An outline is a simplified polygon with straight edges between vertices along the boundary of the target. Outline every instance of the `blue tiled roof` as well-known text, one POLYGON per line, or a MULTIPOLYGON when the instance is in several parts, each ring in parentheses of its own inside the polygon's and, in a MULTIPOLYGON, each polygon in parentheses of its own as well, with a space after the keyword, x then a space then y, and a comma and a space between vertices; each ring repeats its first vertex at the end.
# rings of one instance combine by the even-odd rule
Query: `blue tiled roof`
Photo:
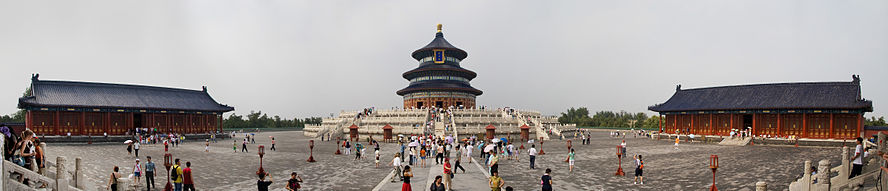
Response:
POLYGON ((679 86, 673 96, 664 103, 649 107, 649 110, 660 112, 689 111, 734 110, 759 109, 861 109, 865 111, 872 111, 872 102, 861 98, 859 80, 856 76, 853 82, 817 82, 762 84, 715 87, 681 90, 679 86))
POLYGON ((456 58, 463 59, 467 57, 467 52, 454 46, 447 41, 444 37, 442 32, 437 32, 435 37, 430 43, 423 47, 414 51, 412 54, 412 57, 418 60, 424 57, 432 55, 432 49, 446 49, 445 55, 451 55, 456 58))
POLYGON ((35 77, 32 81, 32 96, 19 98, 19 108, 32 107, 67 107, 90 108, 115 108, 138 109, 175 110, 188 111, 209 111, 222 112, 233 111, 235 108, 217 103, 203 88, 204 91, 149 86, 87 82, 67 81, 49 81, 39 80, 35 77))

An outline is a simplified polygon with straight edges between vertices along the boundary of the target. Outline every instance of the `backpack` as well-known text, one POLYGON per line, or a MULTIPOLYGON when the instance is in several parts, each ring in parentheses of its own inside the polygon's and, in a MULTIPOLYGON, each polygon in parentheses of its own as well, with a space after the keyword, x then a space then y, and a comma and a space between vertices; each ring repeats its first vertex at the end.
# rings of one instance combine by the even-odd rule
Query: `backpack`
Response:
POLYGON ((170 177, 173 181, 177 180, 179 175, 178 172, 178 168, 181 168, 179 167, 178 166, 173 168, 171 174, 170 172, 170 177))
POLYGON ((640 164, 638 168, 643 170, 644 166, 644 162, 640 160, 640 164))

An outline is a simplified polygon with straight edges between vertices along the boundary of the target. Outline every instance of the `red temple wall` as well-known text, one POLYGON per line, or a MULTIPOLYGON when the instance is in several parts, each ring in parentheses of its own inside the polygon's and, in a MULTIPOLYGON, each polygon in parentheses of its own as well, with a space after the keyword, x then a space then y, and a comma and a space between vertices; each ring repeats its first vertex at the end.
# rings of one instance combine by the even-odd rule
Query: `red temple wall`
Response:
POLYGON ((202 114, 185 114, 141 113, 141 124, 135 124, 133 113, 113 112, 81 112, 59 111, 30 111, 27 115, 27 126, 38 135, 66 135, 70 132, 73 135, 85 135, 100 136, 107 132, 110 135, 123 135, 137 127, 142 127, 143 123, 145 128, 156 128, 162 133, 167 133, 171 131, 177 133, 203 133, 218 130, 217 126, 220 115, 202 114))

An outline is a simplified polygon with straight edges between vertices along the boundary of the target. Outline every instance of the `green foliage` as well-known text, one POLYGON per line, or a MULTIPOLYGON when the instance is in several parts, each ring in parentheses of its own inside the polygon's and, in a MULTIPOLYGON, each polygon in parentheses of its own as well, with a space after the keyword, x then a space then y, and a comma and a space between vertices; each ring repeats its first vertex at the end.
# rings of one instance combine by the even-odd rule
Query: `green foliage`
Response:
POLYGON ((610 111, 599 111, 590 117, 588 109, 583 107, 578 108, 570 108, 567 112, 562 113, 558 120, 561 123, 573 123, 579 126, 611 127, 636 128, 657 128, 658 124, 658 117, 648 117, 647 114, 641 112, 637 113, 629 113, 625 111, 616 112, 610 111))
MULTIPOLYGON (((11 122, 25 123, 26 114, 26 110, 22 109, 20 109, 14 113, 10 116, 11 115, 6 115, 0 116, 0 122, 6 123, 11 122)), ((27 87, 24 93, 23 92, 23 97, 26 97, 31 95, 31 86, 27 87)))
POLYGON ((285 119, 278 116, 268 117, 268 115, 260 111, 258 112, 252 111, 245 116, 242 115, 232 114, 226 119, 224 119, 223 128, 271 128, 294 127, 300 128, 305 126, 305 124, 320 124, 322 120, 320 117, 314 117, 302 119, 295 118, 293 119, 285 119))
POLYGON ((888 124, 886 124, 886 120, 885 120, 884 116, 877 118, 873 116, 870 117, 872 118, 864 118, 865 120, 865 125, 868 126, 888 126, 888 124))

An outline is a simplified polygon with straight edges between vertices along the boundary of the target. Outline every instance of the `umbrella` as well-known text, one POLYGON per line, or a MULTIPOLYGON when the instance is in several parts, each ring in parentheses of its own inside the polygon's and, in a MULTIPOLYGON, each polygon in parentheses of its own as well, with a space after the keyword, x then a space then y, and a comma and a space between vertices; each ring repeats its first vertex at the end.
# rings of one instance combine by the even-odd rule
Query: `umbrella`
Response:
POLYGON ((404 137, 404 135, 402 134, 397 135, 400 137, 404 137))
POLYGON ((534 143, 534 139, 530 139, 529 141, 528 139, 528 144, 533 144, 534 143))
POLYGON ((415 147, 419 146, 419 143, 417 142, 412 142, 408 144, 408 147, 415 147))
POLYGON ((127 140, 123 143, 125 144, 129 144, 133 142, 132 140, 127 140))
POLYGON ((452 136, 448 136, 444 139, 449 143, 452 143, 454 139, 453 138, 452 136))
POLYGON ((500 141, 501 139, 504 144, 508 142, 508 139, 504 138, 500 138, 500 141))
POLYGON ((696 136, 693 134, 689 134, 691 135, 687 135, 692 139, 696 136))
POLYGON ((499 139, 492 139, 491 142, 496 143, 502 141, 499 139))
POLYGON ((487 145, 484 149, 484 152, 490 152, 490 151, 495 149, 495 145, 491 144, 487 145))

